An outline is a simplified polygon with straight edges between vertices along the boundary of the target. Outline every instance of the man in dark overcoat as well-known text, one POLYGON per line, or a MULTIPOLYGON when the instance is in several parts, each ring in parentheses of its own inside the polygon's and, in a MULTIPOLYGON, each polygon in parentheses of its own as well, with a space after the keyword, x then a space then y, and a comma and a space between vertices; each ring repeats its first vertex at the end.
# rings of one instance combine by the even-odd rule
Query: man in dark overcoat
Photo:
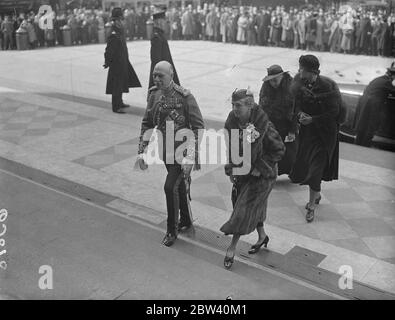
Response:
POLYGON ((173 82, 180 86, 180 82, 173 61, 169 47, 168 42, 164 34, 164 26, 166 22, 165 17, 165 11, 161 11, 152 15, 154 24, 153 34, 151 40, 151 49, 150 53, 151 59, 151 65, 149 79, 149 89, 154 85, 153 74, 153 70, 156 64, 161 61, 167 61, 172 65, 174 74, 173 77, 173 82))
POLYGON ((371 21, 370 18, 367 13, 363 13, 356 36, 356 43, 357 53, 362 54, 368 54, 368 49, 370 41, 370 35, 372 31, 371 21))
POLYGON ((379 127, 381 118, 386 115, 386 110, 394 104, 393 100, 389 100, 388 97, 391 93, 395 91, 395 87, 393 85, 395 78, 395 63, 393 63, 385 75, 378 77, 371 81, 364 91, 363 95, 360 99, 356 110, 356 114, 354 120, 354 126, 357 133, 355 143, 364 146, 370 146, 375 133, 379 127))
POLYGON ((107 45, 104 56, 105 60, 104 68, 109 67, 106 90, 106 94, 112 94, 112 110, 116 113, 124 113, 126 112, 122 109, 130 106, 123 103, 122 94, 129 92, 129 88, 141 87, 141 84, 128 58, 128 51, 121 20, 123 18, 123 14, 121 8, 114 8, 112 12, 112 32, 107 41, 107 45))

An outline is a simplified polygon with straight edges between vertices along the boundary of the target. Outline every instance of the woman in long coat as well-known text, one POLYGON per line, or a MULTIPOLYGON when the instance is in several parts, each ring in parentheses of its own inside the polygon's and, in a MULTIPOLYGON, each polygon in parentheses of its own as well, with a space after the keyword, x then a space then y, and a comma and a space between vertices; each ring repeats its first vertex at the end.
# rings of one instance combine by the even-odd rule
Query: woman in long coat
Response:
POLYGON ((282 23, 282 35, 281 40, 285 45, 285 47, 291 47, 293 43, 293 31, 292 27, 294 18, 293 19, 293 15, 285 14, 282 23))
POLYGON ((249 46, 253 46, 256 45, 256 28, 255 30, 256 22, 255 17, 251 15, 248 20, 247 29, 247 43, 249 46))
POLYGON ((246 43, 247 39, 247 37, 246 32, 247 34, 248 18, 246 11, 244 14, 240 16, 237 23, 238 27, 237 36, 237 41, 241 43, 246 43))
POLYGON ((305 49, 306 39, 306 21, 305 16, 301 13, 299 13, 298 18, 299 16, 298 21, 297 30, 299 37, 299 41, 301 49, 305 49))
POLYGON ((301 72, 295 76, 291 89, 295 98, 295 108, 298 115, 298 120, 301 125, 299 137, 300 143, 295 162, 290 174, 290 178, 293 183, 298 183, 304 185, 309 185, 310 197, 309 201, 306 206, 306 218, 307 222, 312 222, 314 218, 314 211, 321 198, 321 180, 330 181, 338 178, 339 145, 338 134, 338 122, 340 113, 341 101, 341 96, 338 87, 334 81, 328 78, 319 75, 319 60, 312 55, 300 56, 299 63, 301 72))
POLYGON ((294 49, 298 49, 300 45, 299 35, 298 31, 299 19, 299 15, 296 15, 292 23, 292 30, 294 34, 293 47, 294 49))
POLYGON ((181 20, 182 30, 182 34, 184 38, 184 40, 188 40, 192 38, 193 34, 193 18, 192 14, 191 9, 188 8, 184 13, 182 16, 181 20))
POLYGON ((307 17, 306 22, 306 49, 309 51, 313 49, 315 44, 317 31, 317 15, 315 12, 314 15, 311 15, 307 17))
POLYGON ((233 211, 231 217, 220 229, 225 235, 233 234, 232 241, 227 251, 224 261, 225 268, 229 269, 233 263, 237 243, 241 235, 247 235, 256 229, 259 237, 257 242, 248 252, 252 254, 257 253, 262 245, 266 247, 269 239, 264 230, 264 222, 266 218, 267 201, 277 176, 277 163, 286 151, 281 138, 266 114, 254 101, 253 95, 247 90, 241 89, 235 91, 232 96, 233 109, 229 114, 225 124, 225 128, 228 134, 229 162, 225 167, 225 172, 230 178, 233 184, 232 195, 233 211), (241 154, 243 155, 241 165, 235 163, 241 154), (236 133, 236 140, 231 136, 236 133))
POLYGON ((224 43, 228 41, 227 36, 227 26, 229 15, 227 9, 222 9, 222 12, 220 18, 220 33, 222 37, 222 42, 224 42, 224 43))
POLYGON ((296 138, 297 132, 297 125, 296 118, 294 115, 294 110, 293 97, 290 89, 291 85, 292 79, 288 72, 284 72, 280 65, 273 65, 268 68, 268 75, 263 79, 263 83, 259 95, 259 105, 266 113, 280 135, 286 147, 286 152, 283 158, 278 164, 278 175, 289 174, 292 168, 296 155, 298 142, 296 138))
POLYGON ((206 21, 205 19, 206 27, 206 35, 208 38, 208 40, 213 40, 214 35, 214 31, 215 13, 213 9, 206 15, 206 21))
POLYGON ((323 16, 323 15, 319 14, 321 15, 317 18, 317 27, 316 32, 315 47, 316 47, 318 51, 323 51, 324 47, 324 36, 325 20, 323 16))
POLYGON ((330 52, 334 53, 335 52, 339 52, 340 48, 340 42, 341 38, 339 22, 339 17, 334 17, 333 21, 330 28, 330 33, 329 40, 328 44, 330 49, 330 52))
POLYGON ((341 44, 341 48, 344 52, 345 53, 349 53, 352 48, 352 34, 354 30, 354 26, 352 14, 349 12, 341 18, 340 22, 340 26, 343 32, 343 34, 341 44))
POLYGON ((368 15, 365 13, 362 18, 360 22, 359 29, 357 35, 356 42, 356 46, 359 54, 360 53, 367 54, 370 40, 369 42, 369 35, 372 31, 371 21, 368 15))
POLYGON ((272 26, 271 24, 272 30, 272 36, 271 38, 274 45, 274 46, 278 47, 280 43, 282 30, 282 22, 281 17, 280 15, 276 15, 272 21, 272 26))

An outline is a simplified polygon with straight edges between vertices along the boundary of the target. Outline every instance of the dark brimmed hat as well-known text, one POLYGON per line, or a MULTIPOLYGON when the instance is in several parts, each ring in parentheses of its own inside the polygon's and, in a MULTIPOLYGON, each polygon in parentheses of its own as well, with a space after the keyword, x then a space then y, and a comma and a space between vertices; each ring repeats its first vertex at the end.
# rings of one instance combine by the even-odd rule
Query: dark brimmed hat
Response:
POLYGON ((167 9, 167 7, 162 5, 156 5, 155 7, 155 11, 152 16, 152 17, 154 20, 159 19, 165 19, 165 13, 167 9))
POLYGON ((235 102, 243 99, 247 97, 252 97, 253 99, 253 93, 248 89, 238 89, 236 88, 234 92, 232 94, 232 102, 235 102))
POLYGON ((115 20, 116 19, 122 19, 124 18, 122 9, 120 7, 117 7, 113 8, 111 15, 111 19, 115 20))
POLYGON ((391 67, 389 68, 387 68, 387 72, 391 74, 395 74, 395 60, 391 65, 391 67))
POLYGON ((264 78, 263 79, 264 82, 268 81, 282 74, 289 72, 290 71, 283 71, 282 67, 278 65, 272 65, 267 69, 268 75, 264 78))
POLYGON ((154 20, 161 19, 165 19, 165 11, 161 11, 163 12, 154 13, 152 16, 152 17, 154 20))
POLYGON ((319 74, 319 69, 320 65, 319 61, 317 57, 313 55, 302 55, 299 59, 299 63, 300 67, 306 70, 306 71, 314 73, 319 74))

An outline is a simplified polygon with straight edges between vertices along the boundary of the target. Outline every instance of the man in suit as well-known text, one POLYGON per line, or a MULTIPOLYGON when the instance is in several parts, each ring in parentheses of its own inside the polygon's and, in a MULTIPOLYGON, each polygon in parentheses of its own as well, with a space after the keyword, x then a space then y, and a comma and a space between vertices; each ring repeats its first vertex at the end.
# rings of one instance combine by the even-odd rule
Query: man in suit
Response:
POLYGON ((166 24, 165 15, 165 11, 161 11, 152 15, 154 24, 153 34, 151 40, 151 49, 150 53, 151 59, 151 66, 149 80, 149 89, 154 85, 153 75, 153 71, 156 64, 161 61, 167 61, 172 65, 173 69, 173 82, 180 86, 180 82, 173 61, 167 40, 164 34, 165 24, 166 24))
POLYGON ((121 8, 114 8, 112 12, 112 32, 107 41, 107 45, 104 56, 105 58, 104 68, 109 68, 107 80, 106 94, 112 94, 112 110, 116 113, 125 113, 124 108, 129 107, 129 105, 124 104, 122 98, 122 94, 129 92, 129 88, 141 87, 141 84, 129 60, 127 47, 122 24, 123 14, 121 8))

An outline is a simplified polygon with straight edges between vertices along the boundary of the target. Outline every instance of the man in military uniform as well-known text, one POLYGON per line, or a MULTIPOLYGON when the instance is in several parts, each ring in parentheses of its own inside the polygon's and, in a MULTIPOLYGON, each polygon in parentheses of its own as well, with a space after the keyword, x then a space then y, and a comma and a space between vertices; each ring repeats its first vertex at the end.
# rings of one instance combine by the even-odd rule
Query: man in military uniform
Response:
POLYGON ((112 110, 116 113, 125 113, 124 108, 129 107, 129 105, 124 104, 122 98, 122 93, 126 93, 129 92, 129 88, 141 87, 140 82, 129 60, 127 47, 122 23, 123 15, 121 8, 114 8, 112 12, 112 32, 108 39, 104 55, 105 61, 104 68, 109 68, 106 89, 106 94, 112 94, 112 110))
POLYGON ((164 33, 165 26, 166 22, 165 17, 165 11, 161 11, 152 15, 154 23, 153 34, 151 40, 151 49, 150 53, 151 59, 151 65, 149 81, 149 89, 154 85, 153 74, 153 70, 157 63, 161 61, 167 61, 172 65, 174 74, 173 80, 177 85, 181 85, 173 62, 168 43, 164 33))
POLYGON ((177 232, 192 228, 192 223, 188 195, 190 183, 190 173, 194 164, 196 170, 200 169, 196 159, 198 154, 197 149, 199 145, 198 130, 204 128, 204 123, 200 110, 194 97, 189 91, 176 84, 173 79, 173 69, 170 63, 166 61, 161 61, 154 67, 153 76, 155 86, 149 89, 148 103, 146 111, 142 121, 140 140, 136 166, 143 170, 148 167, 144 159, 149 137, 145 137, 147 130, 155 128, 161 132, 164 139, 163 144, 163 151, 160 155, 164 161, 168 172, 164 188, 166 196, 167 210, 167 232, 162 242, 165 246, 171 246, 177 238, 177 232), (182 162, 177 155, 178 147, 185 142, 175 139, 177 132, 183 129, 190 129, 193 133, 192 140, 186 141, 187 148, 182 153, 182 162), (180 212, 180 223, 178 223, 178 216, 180 212))

